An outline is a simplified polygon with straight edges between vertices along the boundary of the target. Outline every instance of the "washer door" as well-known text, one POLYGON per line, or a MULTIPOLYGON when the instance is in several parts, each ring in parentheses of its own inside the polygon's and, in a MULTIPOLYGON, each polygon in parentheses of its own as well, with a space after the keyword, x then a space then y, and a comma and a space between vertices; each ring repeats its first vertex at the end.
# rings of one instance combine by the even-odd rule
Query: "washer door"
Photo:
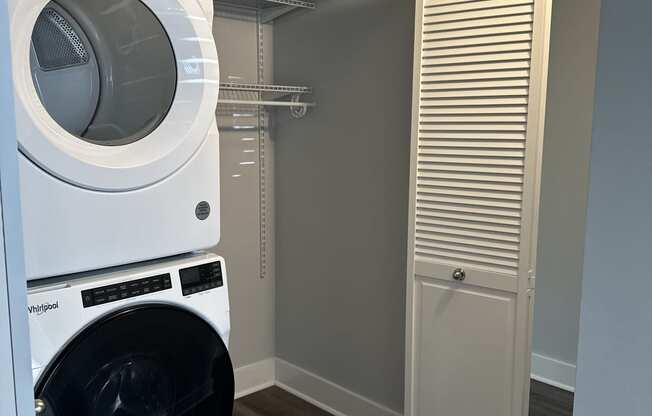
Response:
POLYGON ((35 396, 45 402, 47 416, 89 415, 101 416, 231 416, 234 397, 234 374, 227 350, 219 335, 200 317, 182 309, 169 306, 151 305, 122 310, 103 319, 81 332, 51 364, 36 385, 35 396))
POLYGON ((18 120, 19 145, 22 153, 42 169, 64 181, 92 190, 121 191, 141 188, 162 180, 183 166, 203 144, 213 123, 219 84, 218 60, 209 19, 195 0, 22 0, 13 2, 12 19, 14 74, 18 120))

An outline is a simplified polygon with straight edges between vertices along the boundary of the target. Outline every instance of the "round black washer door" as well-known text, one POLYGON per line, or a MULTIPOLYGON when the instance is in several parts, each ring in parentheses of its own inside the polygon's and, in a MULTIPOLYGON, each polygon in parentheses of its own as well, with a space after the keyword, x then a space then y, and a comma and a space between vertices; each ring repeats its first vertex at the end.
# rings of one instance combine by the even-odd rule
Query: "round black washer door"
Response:
POLYGON ((231 416, 234 397, 234 374, 229 354, 221 338, 210 325, 198 316, 180 308, 164 305, 150 305, 124 309, 108 315, 81 332, 50 365, 37 384, 34 396, 45 401, 48 416, 231 416))

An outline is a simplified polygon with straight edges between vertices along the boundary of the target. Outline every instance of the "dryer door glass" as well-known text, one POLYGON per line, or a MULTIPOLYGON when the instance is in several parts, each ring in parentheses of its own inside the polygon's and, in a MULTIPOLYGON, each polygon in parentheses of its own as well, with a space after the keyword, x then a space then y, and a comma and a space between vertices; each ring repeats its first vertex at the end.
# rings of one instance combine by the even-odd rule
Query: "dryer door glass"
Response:
POLYGON ((177 81, 175 56, 168 35, 154 13, 139 0, 56 0, 47 4, 37 19, 32 35, 30 55, 32 78, 42 104, 53 119, 69 133, 89 142, 104 145, 125 145, 145 137, 158 127, 168 112, 174 99, 177 81))
POLYGON ((232 366, 227 350, 219 335, 200 317, 182 309, 169 306, 153 305, 122 310, 102 319, 80 333, 49 366, 36 385, 35 396, 48 406, 48 415, 139 416, 231 416, 234 396, 234 378, 232 366))

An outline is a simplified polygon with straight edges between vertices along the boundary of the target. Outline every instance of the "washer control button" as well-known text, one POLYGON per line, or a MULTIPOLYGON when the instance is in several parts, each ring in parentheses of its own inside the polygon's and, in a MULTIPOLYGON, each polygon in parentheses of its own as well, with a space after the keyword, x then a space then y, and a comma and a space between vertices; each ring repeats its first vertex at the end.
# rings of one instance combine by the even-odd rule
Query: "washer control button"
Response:
POLYGON ((81 295, 83 307, 85 308, 138 296, 144 295, 173 288, 170 274, 163 274, 125 282, 93 288, 82 291, 81 295))

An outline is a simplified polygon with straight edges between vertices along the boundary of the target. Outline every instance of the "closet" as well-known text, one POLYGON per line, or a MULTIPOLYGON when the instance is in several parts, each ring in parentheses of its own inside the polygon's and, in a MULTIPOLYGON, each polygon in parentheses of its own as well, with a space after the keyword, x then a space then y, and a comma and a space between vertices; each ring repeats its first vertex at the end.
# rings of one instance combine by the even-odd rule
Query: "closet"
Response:
POLYGON ((229 260, 233 332, 231 348, 235 364, 248 374, 263 365, 272 365, 276 381, 319 400, 347 397, 348 391, 363 396, 366 402, 348 413, 364 415, 427 415, 519 415, 527 408, 531 318, 535 278, 538 188, 545 91, 550 2, 546 0, 461 0, 250 1, 215 1, 215 36, 221 60, 221 94, 217 113, 221 136, 222 238, 216 251, 229 260), (337 386, 329 395, 316 387, 320 379, 337 386))
POLYGON ((384 405, 382 409, 371 406, 370 415, 389 414, 403 407, 406 225, 409 177, 409 142, 414 26, 414 2, 389 0, 322 0, 314 2, 250 2, 247 8, 242 1, 216 1, 214 33, 220 56, 222 83, 259 84, 293 86, 309 93, 277 98, 305 103, 308 110, 302 118, 284 106, 235 104, 223 100, 270 100, 275 94, 250 90, 226 91, 223 87, 217 112, 221 138, 222 239, 215 251, 229 260, 232 332, 230 349, 239 375, 270 367, 270 359, 277 359, 275 378, 288 386, 303 390, 295 381, 297 372, 309 372, 384 405))

